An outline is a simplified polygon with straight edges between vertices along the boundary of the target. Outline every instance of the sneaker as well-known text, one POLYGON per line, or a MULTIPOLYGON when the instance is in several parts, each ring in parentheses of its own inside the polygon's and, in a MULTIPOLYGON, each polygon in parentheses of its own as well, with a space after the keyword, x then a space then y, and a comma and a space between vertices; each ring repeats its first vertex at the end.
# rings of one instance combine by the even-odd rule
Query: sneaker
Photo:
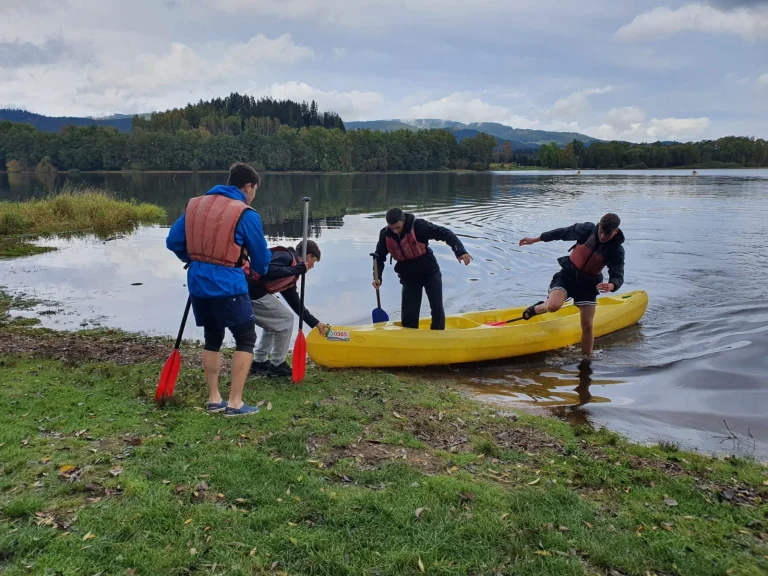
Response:
POLYGON ((226 409, 228 405, 227 401, 222 401, 218 403, 207 403, 207 411, 209 414, 213 414, 222 412, 226 409))
POLYGON ((292 374, 292 368, 285 360, 279 365, 270 364, 267 371, 267 375, 270 377, 290 377, 292 374))
POLYGON ((250 406, 244 403, 239 409, 235 409, 230 407, 225 408, 224 413, 224 417, 230 418, 231 417, 235 417, 251 415, 259 413, 259 408, 256 406, 250 406))
POLYGON ((270 365, 270 361, 259 362, 253 360, 249 371, 249 375, 254 376, 262 375, 266 374, 270 365))

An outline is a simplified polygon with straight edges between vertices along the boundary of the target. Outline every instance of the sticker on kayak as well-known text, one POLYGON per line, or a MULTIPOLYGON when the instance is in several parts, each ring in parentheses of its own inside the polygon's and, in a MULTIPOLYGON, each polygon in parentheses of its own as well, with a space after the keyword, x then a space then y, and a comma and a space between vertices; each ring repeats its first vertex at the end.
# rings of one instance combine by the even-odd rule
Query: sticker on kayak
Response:
POLYGON ((341 330, 334 330, 330 329, 327 334, 327 341, 342 341, 346 342, 350 341, 350 332, 341 330))

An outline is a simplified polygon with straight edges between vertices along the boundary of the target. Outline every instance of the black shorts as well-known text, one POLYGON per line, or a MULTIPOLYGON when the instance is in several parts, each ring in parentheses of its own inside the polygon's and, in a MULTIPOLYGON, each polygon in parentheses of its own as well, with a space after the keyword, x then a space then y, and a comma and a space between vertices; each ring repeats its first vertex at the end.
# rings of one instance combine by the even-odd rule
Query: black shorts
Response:
POLYGON ((229 329, 235 339, 236 350, 241 352, 252 353, 256 342, 256 336, 252 304, 248 295, 243 294, 235 296, 208 299, 192 298, 192 306, 197 326, 204 327, 204 350, 216 352, 220 351, 225 335, 225 329, 229 329))
POLYGON ((561 290, 566 293, 567 297, 572 298, 575 306, 588 305, 596 305, 596 299, 598 294, 597 281, 588 279, 580 279, 574 274, 561 270, 554 275, 548 291, 561 290))

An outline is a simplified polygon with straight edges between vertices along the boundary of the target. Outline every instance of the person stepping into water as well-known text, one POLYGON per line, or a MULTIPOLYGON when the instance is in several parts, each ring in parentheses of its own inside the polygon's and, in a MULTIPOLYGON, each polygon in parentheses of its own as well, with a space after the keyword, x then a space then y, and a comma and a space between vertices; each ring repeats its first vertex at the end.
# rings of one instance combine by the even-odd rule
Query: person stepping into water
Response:
POLYGON ((387 254, 397 261, 394 270, 399 275, 402 286, 402 299, 401 312, 402 326, 406 328, 418 328, 423 290, 427 295, 431 310, 431 330, 445 330, 445 317, 442 294, 442 275, 437 261, 432 251, 428 246, 430 240, 443 241, 451 247, 458 261, 468 265, 472 259, 457 236, 450 230, 404 212, 399 208, 391 208, 386 214, 387 225, 381 231, 374 255, 378 269, 378 279, 374 279, 373 286, 378 289, 380 285, 387 254))
MULTIPOLYGON (((276 294, 280 294, 296 315, 301 314, 301 301, 296 287, 301 274, 312 269, 322 256, 316 241, 307 240, 307 253, 306 262, 301 261, 302 241, 295 249, 279 246, 271 248, 271 259, 267 273, 263 276, 247 271, 249 290, 254 316, 255 325, 263 329, 263 333, 256 350, 250 371, 252 375, 266 374, 271 377, 291 377, 292 369, 285 360, 290 346, 294 319, 294 314, 279 302, 276 294)), ((327 334, 328 326, 317 319, 305 307, 304 312, 304 322, 311 328, 317 327, 322 336, 327 334)))
POLYGON ((557 259, 562 269, 554 275, 550 285, 548 299, 528 307, 522 315, 526 321, 538 314, 558 311, 568 297, 572 297, 580 312, 582 332, 581 348, 584 355, 588 357, 592 354, 594 343, 593 326, 596 304, 596 297, 599 292, 614 292, 620 288, 624 281, 624 265, 625 253, 623 245, 625 238, 619 227, 620 219, 616 214, 608 213, 602 217, 598 225, 588 222, 575 224, 569 227, 555 229, 544 233, 535 238, 526 237, 519 241, 520 246, 530 245, 540 241, 547 242, 558 240, 577 242, 570 250, 570 255, 557 259), (604 283, 602 271, 607 266, 610 280, 604 283))

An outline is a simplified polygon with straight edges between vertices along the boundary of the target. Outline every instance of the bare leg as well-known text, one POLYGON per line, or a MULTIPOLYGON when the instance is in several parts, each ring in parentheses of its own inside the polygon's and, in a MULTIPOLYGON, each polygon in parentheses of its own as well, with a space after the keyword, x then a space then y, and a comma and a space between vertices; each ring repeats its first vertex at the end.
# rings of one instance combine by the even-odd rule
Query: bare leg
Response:
POLYGON ((242 396, 244 387, 253 358, 253 353, 236 351, 233 355, 231 370, 231 378, 232 378, 230 391, 228 405, 232 409, 236 410, 242 407, 243 403, 242 396))
POLYGON ((535 310, 537 314, 548 312, 557 312, 562 306, 567 298, 567 294, 564 290, 558 289, 554 289, 550 293, 546 301, 536 306, 535 310))
POLYGON ((205 377, 209 392, 209 397, 208 402, 219 404, 222 400, 218 386, 220 369, 221 355, 219 352, 215 352, 204 350, 202 354, 202 358, 205 377))
POLYGON ((584 306, 579 306, 582 332, 581 348, 585 357, 590 357, 593 351, 594 342, 593 325, 594 316, 596 311, 596 305, 582 305, 584 306))

